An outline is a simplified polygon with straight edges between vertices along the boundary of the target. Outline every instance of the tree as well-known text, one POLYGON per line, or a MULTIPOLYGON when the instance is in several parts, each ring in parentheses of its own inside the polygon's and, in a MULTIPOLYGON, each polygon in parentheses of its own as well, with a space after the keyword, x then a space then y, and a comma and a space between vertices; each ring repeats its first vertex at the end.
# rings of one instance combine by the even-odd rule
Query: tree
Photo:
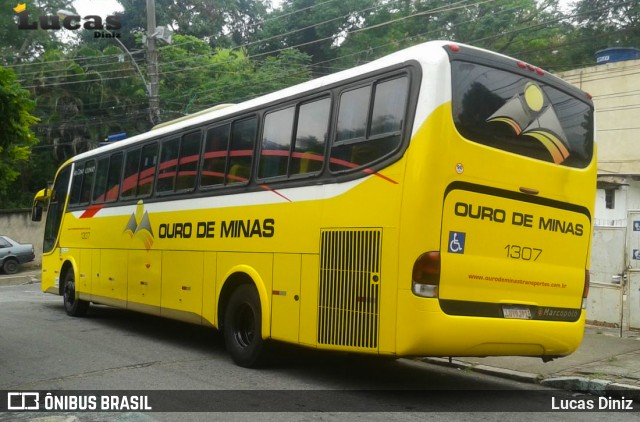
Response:
POLYGON ((301 82, 309 79, 310 73, 308 69, 309 57, 295 50, 285 51, 275 56, 266 58, 261 61, 248 57, 244 49, 211 48, 208 43, 191 36, 175 35, 173 44, 160 49, 160 94, 164 120, 178 117, 220 104, 238 102, 301 82))
MULTIPOLYGON (((38 141, 30 127, 38 121, 31 113, 34 107, 34 103, 29 97, 28 92, 20 87, 16 80, 16 76, 13 71, 0 67, 0 199, 6 197, 8 188, 12 182, 18 178, 21 164, 28 161, 30 154, 30 147, 38 143, 38 141)), ((3 199, 0 203, 0 208, 4 208, 8 204, 2 204, 3 199)))
POLYGON ((287 48, 294 48, 311 57, 314 68, 313 73, 317 76, 333 72, 332 61, 341 55, 342 50, 340 46, 346 34, 365 25, 369 16, 377 10, 378 0, 350 0, 317 2, 313 0, 285 0, 282 4, 282 8, 271 13, 263 23, 259 36, 250 43, 250 51, 254 54, 274 54, 287 48))
POLYGON ((568 47, 567 58, 574 67, 595 64, 594 56, 597 51, 611 47, 640 47, 640 3, 636 0, 578 0, 575 4, 573 16, 575 29, 567 41, 568 47))
POLYGON ((149 127, 141 117, 146 111, 146 94, 144 85, 129 58, 117 46, 109 46, 102 51, 82 44, 65 53, 59 50, 48 51, 31 64, 28 71, 22 76, 37 102, 36 112, 42 123, 35 127, 42 140, 49 145, 58 164, 79 153, 93 148, 109 134, 123 132, 134 134, 146 131, 149 127))
MULTIPOLYGON (((205 0, 196 2, 185 0, 156 0, 156 19, 157 25, 170 27, 176 34, 189 35, 208 42, 214 47, 229 47, 242 45, 258 28, 258 24, 263 18, 266 13, 266 6, 261 0, 205 0)), ((124 24, 123 32, 139 31, 146 32, 146 2, 137 0, 119 0, 124 9, 123 20, 124 24)))

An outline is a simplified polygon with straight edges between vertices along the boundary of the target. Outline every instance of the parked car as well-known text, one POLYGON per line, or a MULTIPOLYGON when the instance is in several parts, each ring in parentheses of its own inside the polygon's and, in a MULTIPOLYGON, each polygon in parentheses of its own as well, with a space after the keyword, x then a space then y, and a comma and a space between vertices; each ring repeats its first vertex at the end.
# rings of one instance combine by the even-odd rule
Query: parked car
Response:
POLYGON ((32 244, 22 244, 4 235, 0 235, 0 268, 2 268, 6 274, 14 274, 18 272, 19 264, 23 264, 31 261, 35 259, 35 252, 32 244))

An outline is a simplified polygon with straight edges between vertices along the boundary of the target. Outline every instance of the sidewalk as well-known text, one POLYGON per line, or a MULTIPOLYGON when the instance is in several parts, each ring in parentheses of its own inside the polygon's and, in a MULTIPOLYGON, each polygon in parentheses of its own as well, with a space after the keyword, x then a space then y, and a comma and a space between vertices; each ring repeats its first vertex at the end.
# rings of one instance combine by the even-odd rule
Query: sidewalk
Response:
MULTIPOLYGON (((591 326, 587 326, 582 344, 574 354, 545 363, 540 358, 517 357, 455 358, 451 360, 444 358, 421 358, 424 362, 475 371, 528 383, 534 383, 567 390, 586 392, 598 395, 622 396, 640 401, 640 331, 625 331, 621 333, 619 329, 591 326)), ((24 265, 16 275, 0 274, 0 286, 39 283, 41 278, 40 267, 24 265)))
POLYGON ((27 284, 31 284, 40 282, 41 276, 41 270, 40 266, 33 263, 28 263, 20 266, 17 274, 8 275, 3 272, 0 272, 0 286, 5 286, 27 284))
POLYGON ((621 329, 587 326, 582 344, 574 354, 545 363, 541 359, 528 357, 455 358, 451 360, 444 358, 423 358, 425 362, 475 371, 525 382, 534 383, 567 390, 585 392, 592 394, 632 398, 640 402, 640 331, 624 331, 621 338, 621 329))

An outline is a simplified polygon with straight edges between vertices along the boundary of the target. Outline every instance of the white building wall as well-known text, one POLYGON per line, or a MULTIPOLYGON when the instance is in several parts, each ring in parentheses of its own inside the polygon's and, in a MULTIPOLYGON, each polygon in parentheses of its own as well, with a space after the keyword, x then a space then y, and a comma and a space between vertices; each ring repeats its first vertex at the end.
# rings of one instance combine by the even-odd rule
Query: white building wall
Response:
POLYGON ((614 174, 640 174, 640 104, 638 90, 640 86, 640 60, 628 60, 574 70, 560 73, 558 76, 590 94, 593 99, 596 111, 596 129, 595 138, 598 145, 598 171, 599 175, 614 174))
POLYGON ((599 187, 596 194, 593 236, 590 269, 591 282, 587 306, 587 319, 592 322, 627 327, 640 325, 640 306, 630 307, 630 284, 635 273, 629 273, 628 230, 632 230, 628 223, 630 210, 640 210, 640 93, 640 59, 599 65, 565 72, 557 75, 592 95, 596 113, 596 133, 599 187), (615 206, 607 209, 604 188, 615 189, 615 206), (638 321, 635 325, 629 321, 638 321))

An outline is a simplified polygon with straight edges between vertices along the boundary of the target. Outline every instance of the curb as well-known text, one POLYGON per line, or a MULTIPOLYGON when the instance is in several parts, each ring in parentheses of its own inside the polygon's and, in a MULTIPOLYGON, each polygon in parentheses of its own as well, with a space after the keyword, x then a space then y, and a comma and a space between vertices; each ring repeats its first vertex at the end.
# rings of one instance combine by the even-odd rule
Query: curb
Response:
POLYGON ((442 366, 451 367, 458 369, 469 370, 489 375, 492 375, 517 381, 526 383, 537 384, 541 382, 542 378, 540 375, 513 370, 489 366, 487 365, 476 365, 453 359, 432 357, 428 357, 419 359, 424 362, 442 366))
POLYGON ((446 358, 427 357, 418 360, 426 363, 472 371, 526 383, 537 384, 548 387, 591 394, 599 396, 605 396, 631 399, 640 402, 640 387, 633 385, 624 384, 609 380, 581 377, 573 377, 569 376, 544 378, 542 375, 484 365, 476 365, 457 360, 446 358))
POLYGON ((565 376, 567 377, 559 377, 543 379, 540 384, 544 386, 582 392, 587 392, 594 395, 603 396, 608 396, 620 398, 629 398, 637 401, 640 400, 640 387, 632 385, 618 383, 614 381, 594 378, 576 377, 565 376))
POLYGON ((0 276, 0 286, 12 286, 19 285, 32 284, 40 282, 40 279, 34 275, 28 274, 23 274, 25 275, 0 276))

